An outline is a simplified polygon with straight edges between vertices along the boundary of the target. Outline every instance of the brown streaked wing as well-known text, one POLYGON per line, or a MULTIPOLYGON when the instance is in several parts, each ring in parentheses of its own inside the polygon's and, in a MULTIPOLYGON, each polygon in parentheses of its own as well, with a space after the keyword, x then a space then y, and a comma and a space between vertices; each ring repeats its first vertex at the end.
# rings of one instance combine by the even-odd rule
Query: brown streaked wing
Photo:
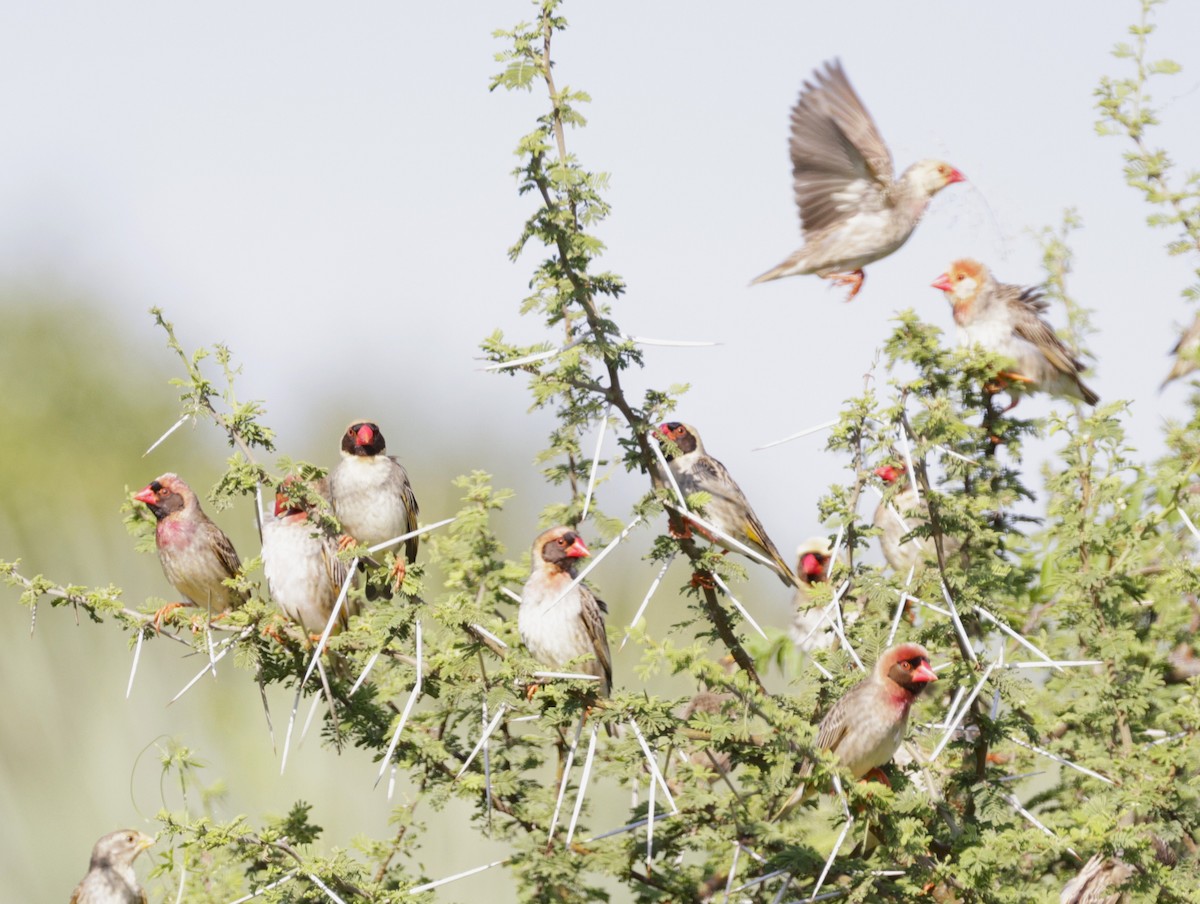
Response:
POLYGON ((1075 360, 1053 329, 1040 315, 1049 306, 1037 289, 1021 290, 1018 286, 1002 285, 999 290, 1008 290, 1007 304, 1013 313, 1014 331, 1016 335, 1036 345, 1052 366, 1062 373, 1074 376, 1083 369, 1081 364, 1075 360))
POLYGON ((586 634, 590 638, 596 658, 601 670, 604 685, 602 691, 604 696, 608 696, 612 686, 612 672, 611 657, 607 637, 604 618, 608 611, 606 603, 595 596, 586 586, 580 585, 581 600, 580 615, 586 634))

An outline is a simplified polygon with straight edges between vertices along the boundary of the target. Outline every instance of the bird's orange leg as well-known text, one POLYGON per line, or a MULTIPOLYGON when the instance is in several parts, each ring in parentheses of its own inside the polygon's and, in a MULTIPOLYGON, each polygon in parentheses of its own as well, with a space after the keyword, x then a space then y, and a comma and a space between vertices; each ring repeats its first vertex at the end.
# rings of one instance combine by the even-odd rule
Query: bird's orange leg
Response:
POLYGON ((192 606, 190 602, 173 602, 165 605, 156 610, 153 619, 153 623, 156 633, 161 633, 162 625, 169 620, 170 615, 175 609, 192 606))
POLYGON ((533 698, 542 685, 535 681, 527 685, 525 691, 527 702, 532 702, 533 698))
POLYGON ((874 781, 880 782, 891 789, 891 784, 885 773, 880 768, 876 767, 870 770, 859 782, 874 781))
POLYGON ((343 551, 357 544, 357 541, 351 536, 347 534, 343 534, 338 537, 338 552, 343 551))
POLYGON ((690 583, 693 588, 708 590, 712 590, 716 587, 711 573, 704 571, 694 571, 690 583))
POLYGON ((829 278, 835 286, 840 287, 850 286, 850 291, 844 302, 849 302, 853 300, 861 290, 865 280, 865 273, 861 268, 851 272, 830 274, 829 278))
POLYGON ((399 590, 405 578, 407 564, 406 560, 402 555, 398 555, 392 568, 391 572, 393 579, 393 585, 394 589, 399 590))

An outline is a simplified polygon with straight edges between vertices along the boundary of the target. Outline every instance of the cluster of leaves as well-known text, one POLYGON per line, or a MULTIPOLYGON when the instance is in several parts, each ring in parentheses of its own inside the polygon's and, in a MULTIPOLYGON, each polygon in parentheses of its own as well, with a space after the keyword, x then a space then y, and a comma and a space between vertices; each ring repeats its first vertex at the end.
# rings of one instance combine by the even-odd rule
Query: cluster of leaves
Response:
MULTIPOLYGON (((430 537, 391 604, 367 601, 367 586, 356 587, 363 613, 329 643, 335 665, 300 688, 312 652, 280 622, 247 561, 241 582, 253 598, 219 625, 239 662, 260 681, 330 698, 323 733, 329 747, 364 747, 412 790, 393 816, 395 837, 324 851, 304 803, 256 828, 244 816, 223 823, 210 817, 192 753, 179 747, 164 751, 163 770, 179 777, 185 806, 158 815, 170 846, 155 869, 190 902, 218 902, 266 886, 262 901, 401 900, 430 880, 421 864, 422 808, 439 811, 454 797, 472 802, 474 830, 505 842, 523 901, 606 900, 616 884, 640 901, 703 901, 736 886, 739 901, 814 893, 832 864, 826 888, 852 902, 933 895, 949 901, 1025 901, 1050 898, 1093 852, 1120 857, 1137 868, 1128 888, 1148 900, 1191 900, 1197 881, 1200 700, 1195 675, 1200 570, 1189 561, 1197 545, 1180 523, 1195 490, 1200 457, 1200 404, 1191 422, 1171 429, 1169 455, 1149 469, 1138 465, 1123 442, 1120 403, 1038 424, 998 410, 994 396, 1000 359, 948 347, 938 329, 905 312, 883 351, 891 382, 848 401, 828 445, 851 475, 821 500, 819 513, 844 552, 810 601, 846 627, 848 641, 801 657, 781 638, 748 649, 737 621, 705 581, 676 589, 683 617, 668 639, 633 631, 644 652, 643 678, 662 671, 689 676, 698 694, 692 700, 622 690, 601 702, 570 681, 547 685, 530 701, 524 691, 536 666, 519 645, 509 592, 527 573, 496 536, 492 520, 511 496, 478 471, 457 480, 463 503, 452 526, 430 537), (894 637, 925 642, 941 665, 937 689, 915 711, 918 754, 892 770, 892 783, 847 786, 843 801, 817 797, 782 821, 774 817, 796 787, 798 764, 813 762, 812 785, 826 788, 838 772, 833 757, 813 750, 819 716, 860 677, 854 651, 869 665, 894 637), (547 833, 559 803, 564 759, 588 712, 588 725, 615 729, 595 755, 592 782, 651 784, 641 741, 657 752, 674 802, 642 800, 627 815, 632 830, 565 846, 547 833), (863 493, 879 489, 884 513, 900 492, 874 481, 876 465, 901 462, 922 495, 929 517, 912 520, 911 538, 932 544, 927 559, 908 576, 871 564, 869 550, 881 524, 862 518, 863 493), (1039 506, 1022 466, 1025 445, 1048 436, 1061 445, 1039 506), (1097 666, 1012 668, 1040 652, 1058 660, 1096 660, 1097 666), (482 721, 504 708, 485 757, 473 757, 482 721), (768 694, 762 677, 775 663, 794 687, 768 694)), ((624 521, 599 513, 592 497, 597 470, 585 438, 611 420, 629 472, 647 475, 649 487, 631 515, 659 523, 670 499, 649 431, 669 412, 682 386, 629 400, 620 379, 643 355, 611 317, 624 283, 598 267, 605 176, 585 170, 567 149, 567 127, 581 128, 584 93, 555 85, 550 45, 566 24, 555 0, 539 0, 537 20, 498 34, 509 44, 492 88, 547 91, 549 109, 519 144, 518 186, 534 207, 511 254, 544 247, 522 308, 559 338, 519 347, 495 332, 482 345, 497 368, 526 376, 535 407, 552 408, 557 421, 541 460, 546 481, 569 492, 542 512, 543 524, 592 522, 611 538, 624 521)), ((282 458, 272 470, 255 457, 276 452, 261 404, 238 402, 229 351, 215 350, 227 389, 218 390, 202 371, 207 352, 187 353, 157 310, 154 314, 183 363, 182 416, 210 418, 236 448, 211 498, 255 497, 286 472, 316 480, 321 469, 282 458)), ((29 606, 46 597, 151 640, 150 614, 125 607, 117 588, 62 587, 4 562, 1 570, 29 606)), ((1061 232, 1044 236, 1051 296, 1066 302, 1077 348, 1088 334, 1086 313, 1069 303, 1069 216, 1061 232)), ((694 568, 736 582, 741 566, 691 540, 662 535, 653 542, 653 561, 683 552, 694 568)), ((1113 82, 1109 116, 1128 116, 1129 90, 1113 82)), ((208 632, 163 634, 209 655, 208 632)), ((387 583, 387 561, 367 568, 377 592, 387 583)), ((131 530, 147 539, 145 520, 131 514, 131 530)))

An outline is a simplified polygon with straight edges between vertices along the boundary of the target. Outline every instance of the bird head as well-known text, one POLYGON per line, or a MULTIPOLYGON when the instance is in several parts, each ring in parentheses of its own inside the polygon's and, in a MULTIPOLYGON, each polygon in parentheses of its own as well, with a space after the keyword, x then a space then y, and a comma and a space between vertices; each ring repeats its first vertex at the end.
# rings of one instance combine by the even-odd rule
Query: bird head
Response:
POLYGON ((929 655, 924 647, 915 643, 903 643, 890 648, 883 653, 876 664, 875 673, 877 679, 892 682, 913 696, 920 694, 928 684, 937 680, 936 674, 930 666, 929 655))
POLYGON ((815 536, 803 542, 797 550, 797 575, 805 585, 811 585, 815 583, 823 583, 828 580, 827 568, 832 551, 828 539, 822 536, 815 536))
POLYGON ((131 829, 123 829, 108 834, 100 838, 93 847, 91 862, 92 867, 108 865, 117 866, 128 866, 142 852, 154 844, 155 839, 139 831, 131 829))
POLYGON ((558 526, 541 533, 534 542, 532 553, 536 569, 539 562, 550 568, 572 573, 576 559, 589 556, 590 552, 579 535, 567 526, 558 526))
POLYGON ((299 494, 293 489, 298 481, 296 475, 287 475, 276 490, 274 512, 276 519, 285 515, 299 514, 305 510, 299 494))
POLYGON ((957 169, 945 162, 936 160, 922 160, 910 167, 905 176, 917 190, 922 195, 930 198, 949 185, 954 183, 966 181, 964 175, 957 169))
POLYGON ((665 422, 653 433, 663 449, 664 456, 668 462, 696 451, 703 453, 703 447, 698 434, 690 425, 679 422, 665 422))
POLYGON ((375 456, 383 453, 386 448, 386 442, 376 423, 365 421, 357 421, 350 424, 342 436, 341 449, 343 454, 351 456, 375 456))
POLYGON ((955 322, 961 325, 969 321, 974 316, 974 306, 981 289, 987 281, 989 277, 986 267, 977 261, 970 259, 960 259, 953 262, 945 273, 941 274, 931 285, 943 291, 948 302, 952 305, 955 322))
POLYGON ((874 469, 873 473, 887 484, 890 485, 896 482, 901 475, 901 471, 892 465, 888 464, 874 469))
POLYGON ((158 520, 185 509, 196 500, 194 494, 186 482, 173 473, 168 472, 160 476, 141 490, 132 495, 132 499, 146 504, 158 520))

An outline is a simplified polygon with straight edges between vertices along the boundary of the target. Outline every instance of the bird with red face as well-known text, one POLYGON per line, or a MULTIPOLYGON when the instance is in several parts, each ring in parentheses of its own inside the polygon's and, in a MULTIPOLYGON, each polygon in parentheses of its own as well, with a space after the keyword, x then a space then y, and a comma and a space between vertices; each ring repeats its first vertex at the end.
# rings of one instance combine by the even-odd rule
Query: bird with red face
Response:
MULTIPOLYGON (((324 532, 310 517, 310 510, 291 489, 296 483, 295 475, 288 475, 276 492, 275 518, 263 524, 262 553, 264 574, 272 598, 287 617, 309 635, 320 634, 327 624, 347 576, 347 565, 338 556, 338 540, 324 532)), ((357 613, 357 603, 347 594, 333 632, 346 628, 350 615, 357 613)))
MULTIPOLYGON (((418 525, 418 504, 405 468, 395 457, 386 455, 386 442, 377 424, 367 421, 355 421, 345 430, 341 439, 341 460, 327 477, 333 510, 345 533, 359 543, 372 546, 416 530, 418 525)), ((397 584, 402 583, 406 564, 416 560, 420 538, 414 537, 406 541, 403 555, 397 554, 394 569, 397 584)))
POLYGON ((534 540, 531 552, 531 575, 523 587, 518 614, 518 630, 523 643, 534 659, 551 669, 568 669, 599 677, 597 686, 600 695, 608 697, 612 683, 612 666, 605 624, 608 606, 581 582, 567 592, 574 579, 577 562, 590 554, 581 537, 569 527, 557 526, 542 533, 534 540))
POLYGON ((126 829, 110 833, 100 838, 93 847, 88 871, 72 893, 69 904, 146 904, 148 899, 139 882, 133 867, 134 860, 154 843, 154 839, 136 830, 126 829))
POLYGON ((245 595, 223 583, 238 574, 241 564, 233 545, 226 534, 204 513, 195 494, 185 481, 173 473, 165 473, 131 497, 135 500, 146 504, 156 519, 156 545, 162 570, 168 581, 186 600, 163 607, 155 616, 156 626, 173 609, 184 606, 196 606, 216 615, 245 602, 245 595))
MULTIPOLYGON (((918 527, 929 522, 928 508, 911 485, 906 469, 890 464, 877 467, 873 473, 895 491, 889 500, 881 500, 874 513, 873 525, 880 529, 879 542, 885 560, 895 573, 906 576, 911 568, 936 559, 935 543, 931 537, 912 537, 904 542, 904 537, 918 527)), ((947 558, 960 549, 961 543, 955 538, 943 535, 943 551, 947 558)))
MULTIPOLYGON (((670 422, 660 425, 656 434, 673 477, 684 497, 700 492, 706 493, 711 497, 704 509, 704 517, 716 528, 770 560, 782 581, 792 587, 801 587, 800 580, 783 559, 740 488, 722 463, 706 453, 702 440, 693 426, 679 422, 670 422)), ((736 550, 719 536, 710 536, 708 531, 696 524, 697 529, 712 542, 736 550)))
POLYGON ((1100 399, 1079 377, 1085 366, 1074 357, 1043 317, 1049 306, 1039 289, 999 283, 984 265, 972 259, 961 259, 953 262, 948 270, 931 284, 942 291, 951 305, 961 346, 975 345, 1016 361, 1016 369, 999 375, 1012 399, 1011 410, 1024 392, 1043 391, 1055 396, 1077 399, 1094 406, 1100 399))
MULTIPOLYGON (((846 692, 820 722, 815 747, 835 754, 843 767, 857 780, 873 772, 886 781, 878 770, 892 759, 904 739, 911 705, 929 683, 937 680, 925 648, 915 643, 902 643, 884 651, 869 676, 846 692)), ((805 782, 793 793, 776 817, 784 815, 811 794, 805 782)), ((800 769, 800 777, 805 780, 811 773, 811 763, 807 762, 800 769)))
MULTIPOLYGON (((832 547, 826 536, 813 536, 802 542, 798 548, 796 574, 800 583, 793 595, 793 622, 789 633, 797 647, 806 652, 837 647, 840 641, 825 607, 813 608, 811 594, 815 586, 828 584, 831 566, 832 547)), ((847 627, 857 620, 859 613, 843 601, 843 619, 847 627)))
POLYGON ((863 267, 898 250, 910 237, 934 195, 950 184, 965 181, 963 174, 945 162, 926 159, 913 164, 896 179, 891 154, 866 108, 853 89, 839 62, 835 60, 814 72, 813 81, 806 81, 791 114, 790 150, 795 198, 799 210, 805 244, 782 263, 752 280, 758 283, 793 275, 815 274, 851 288, 847 301, 854 299, 864 283, 863 267))

